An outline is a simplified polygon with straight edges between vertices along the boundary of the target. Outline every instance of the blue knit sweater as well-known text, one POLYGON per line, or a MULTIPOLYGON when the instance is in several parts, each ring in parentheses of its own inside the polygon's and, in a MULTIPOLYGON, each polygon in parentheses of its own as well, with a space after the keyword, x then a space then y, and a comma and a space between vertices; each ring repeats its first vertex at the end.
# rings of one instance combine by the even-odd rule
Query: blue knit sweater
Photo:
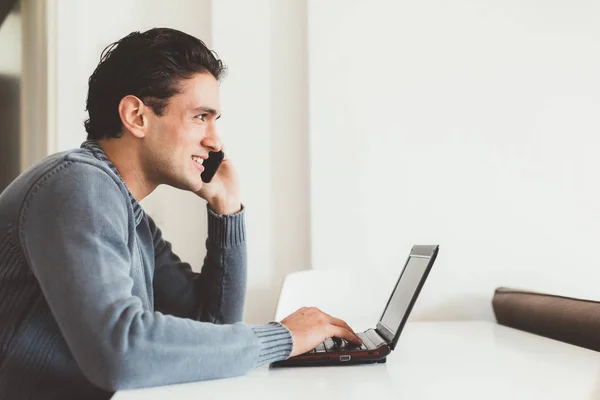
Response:
POLYGON ((278 322, 253 326, 241 323, 246 287, 246 242, 244 211, 230 216, 215 215, 208 207, 208 226, 207 253, 201 273, 195 273, 172 252, 170 243, 163 238, 160 230, 132 196, 115 168, 95 142, 85 142, 81 148, 48 157, 24 173, 0 194, 0 397, 8 399, 108 399, 116 390, 228 377, 243 374, 253 368, 289 357, 293 346, 291 333, 278 322))

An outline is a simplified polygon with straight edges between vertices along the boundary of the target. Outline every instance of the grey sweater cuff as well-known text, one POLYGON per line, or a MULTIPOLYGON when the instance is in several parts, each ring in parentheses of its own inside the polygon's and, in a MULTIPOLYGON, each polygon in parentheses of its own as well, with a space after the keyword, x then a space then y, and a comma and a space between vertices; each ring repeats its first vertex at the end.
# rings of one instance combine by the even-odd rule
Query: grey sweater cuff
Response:
POLYGON ((227 215, 220 215, 211 210, 207 203, 208 219, 208 241, 222 248, 236 246, 246 241, 245 216, 245 209, 243 205, 240 211, 235 214, 227 215))
POLYGON ((278 322, 271 322, 265 325, 251 327, 258 338, 260 345, 258 357, 255 368, 259 367, 265 364, 271 363, 282 360, 288 359, 292 352, 293 348, 293 338, 290 331, 285 326, 278 322))

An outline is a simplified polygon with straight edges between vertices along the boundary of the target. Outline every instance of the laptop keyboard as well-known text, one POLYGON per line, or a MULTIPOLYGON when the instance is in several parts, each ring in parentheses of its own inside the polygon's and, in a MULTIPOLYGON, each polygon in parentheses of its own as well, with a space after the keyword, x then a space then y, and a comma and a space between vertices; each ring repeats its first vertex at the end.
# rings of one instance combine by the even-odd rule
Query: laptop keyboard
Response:
POLYGON ((337 353, 342 352, 361 351, 374 348, 374 346, 369 347, 364 343, 371 343, 370 339, 363 333, 357 333, 357 336, 364 342, 359 345, 352 343, 346 341, 345 339, 333 338, 326 339, 323 343, 319 344, 316 348, 306 353, 306 354, 325 353, 337 353))

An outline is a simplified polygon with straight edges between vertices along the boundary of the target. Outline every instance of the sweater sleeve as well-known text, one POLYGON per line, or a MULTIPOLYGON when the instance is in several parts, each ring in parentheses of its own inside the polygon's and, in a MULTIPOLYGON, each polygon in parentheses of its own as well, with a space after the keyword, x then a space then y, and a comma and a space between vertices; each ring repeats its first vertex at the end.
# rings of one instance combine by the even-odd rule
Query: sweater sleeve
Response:
POLYGON ((241 323, 220 325, 181 318, 144 309, 140 299, 132 294, 133 281, 129 274, 133 250, 133 218, 129 218, 126 191, 113 177, 97 167, 79 162, 64 162, 40 180, 31 191, 23 207, 20 222, 20 238, 25 249, 25 255, 64 338, 83 373, 93 384, 110 391, 194 381, 240 375, 262 364, 287 358, 292 350, 292 339, 289 331, 278 322, 256 327, 241 323))
POLYGON ((244 210, 232 215, 217 215, 207 207, 208 219, 208 237, 206 241, 207 253, 200 273, 193 272, 190 265, 179 258, 172 250, 171 244, 163 238, 161 231, 155 224, 152 218, 148 217, 155 251, 154 293, 156 309, 169 314, 220 324, 240 322, 243 318, 247 278, 246 236, 245 232, 244 210))

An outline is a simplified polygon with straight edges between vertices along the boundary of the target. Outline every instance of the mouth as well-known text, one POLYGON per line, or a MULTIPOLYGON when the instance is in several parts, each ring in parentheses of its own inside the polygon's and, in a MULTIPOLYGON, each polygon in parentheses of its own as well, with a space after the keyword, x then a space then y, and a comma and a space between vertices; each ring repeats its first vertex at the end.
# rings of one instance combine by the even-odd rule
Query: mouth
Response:
POLYGON ((203 163, 204 159, 202 157, 196 156, 191 156, 192 161, 195 166, 200 170, 200 172, 204 171, 203 163))

